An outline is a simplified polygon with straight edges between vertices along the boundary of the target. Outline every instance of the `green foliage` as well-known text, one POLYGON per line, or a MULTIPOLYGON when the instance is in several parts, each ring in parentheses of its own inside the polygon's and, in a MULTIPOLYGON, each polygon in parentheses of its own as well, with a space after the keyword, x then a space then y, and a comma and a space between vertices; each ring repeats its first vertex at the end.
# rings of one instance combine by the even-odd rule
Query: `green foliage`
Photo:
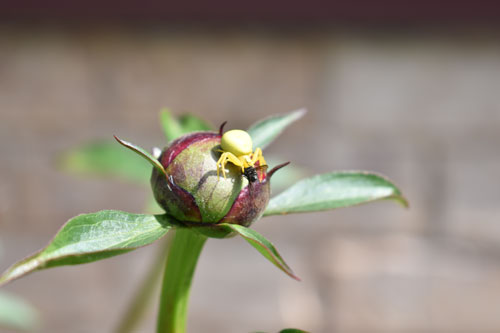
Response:
POLYGON ((39 324, 39 317, 36 309, 22 299, 9 293, 4 292, 0 292, 0 327, 10 329, 26 331, 30 331, 36 328, 39 324))
POLYGON ((167 176, 166 172, 162 165, 157 158, 154 157, 148 152, 144 149, 138 146, 126 141, 119 139, 116 135, 115 138, 120 144, 136 153, 137 154, 142 157, 147 161, 155 168, 166 176, 167 176))
MULTIPOLYGON (((34 255, 12 266, 0 279, 2 284, 33 271, 55 266, 87 263, 127 252, 161 238, 172 227, 163 215, 139 215, 113 211, 104 211, 93 214, 81 215, 69 220, 47 247, 34 255)), ((388 180, 378 175, 364 172, 333 172, 301 180, 271 200, 264 215, 271 215, 318 211, 350 206, 382 199, 393 199, 406 205, 406 201, 399 190, 388 180)), ((270 117, 253 125, 249 130, 255 142, 262 147, 266 146, 289 125, 302 116, 305 111, 301 110, 284 115, 270 117)), ((220 229, 239 234, 275 265, 292 277, 296 277, 271 243, 261 235, 251 229, 236 225, 222 224, 220 229)), ((165 109, 162 113, 162 122, 167 136, 171 139, 188 131, 209 127, 205 123, 193 116, 186 116, 176 120, 165 109)), ((110 153, 115 158, 126 159, 105 145, 87 147, 76 154, 82 157, 83 165, 89 166, 93 160, 103 171, 108 172, 113 170, 110 160, 107 160, 106 153, 110 153)), ((129 143, 120 141, 124 145, 145 157, 154 166, 164 171, 156 159, 143 150, 129 143)), ((136 177, 139 169, 127 174, 136 177)))
POLYGON ((163 108, 160 114, 160 119, 163 130, 166 138, 168 142, 172 141, 178 137, 191 132, 200 131, 209 131, 214 129, 207 123, 201 119, 195 116, 188 114, 183 115, 177 118, 176 118, 168 108, 163 108))
POLYGON ((333 172, 328 174, 317 175, 300 181, 295 184, 277 196, 272 198, 264 214, 265 216, 282 214, 308 212, 319 211, 351 206, 383 199, 393 199, 407 206, 407 201, 401 194, 400 190, 387 179, 375 174, 366 172, 333 172))
POLYGON ((63 170, 69 173, 82 176, 91 176, 108 177, 140 184, 148 184, 151 173, 151 169, 149 165, 144 163, 143 159, 119 146, 116 142, 110 140, 108 141, 98 141, 84 144, 69 151, 61 155, 58 161, 58 165, 63 170))
POLYGON ((80 215, 69 220, 61 229, 47 247, 35 254, 17 263, 7 270, 0 278, 1 285, 34 271, 57 266, 82 264, 104 259, 112 256, 119 255, 149 244, 164 236, 172 227, 166 217, 159 215, 152 215, 134 214, 117 211, 106 210, 95 213, 80 215))
POLYGON ((193 132, 200 131, 212 131, 213 127, 202 119, 196 116, 189 114, 183 114, 178 117, 178 120, 181 126, 183 132, 182 133, 183 135, 186 134, 193 132))
POLYGON ((164 107, 160 113, 160 120, 167 142, 172 141, 183 134, 183 130, 180 123, 174 116, 170 110, 164 107))
POLYGON ((300 118, 306 113, 306 109, 301 109, 296 111, 281 115, 277 115, 271 116, 260 121, 256 123, 249 127, 247 131, 250 135, 252 137, 253 145, 256 149, 258 147, 263 149, 269 145, 278 135, 282 133, 284 129, 300 118))
POLYGON ((235 232, 245 239, 247 242, 260 252, 263 256, 288 275, 296 280, 300 280, 293 272, 290 267, 289 267, 270 241, 254 230, 240 225, 230 224, 221 224, 220 226, 227 229, 235 232))
MULTIPOLYGON (((158 240, 174 227, 174 223, 164 215, 133 214, 119 211, 102 211, 97 213, 80 215, 69 220, 56 235, 49 245, 35 254, 15 264, 0 277, 0 286, 31 272, 51 267, 88 263, 128 252, 158 240)), ((190 283, 199 254, 207 237, 224 237, 234 233, 242 237, 274 265, 293 278, 298 279, 270 241, 252 229, 233 224, 220 224, 213 228, 208 227, 178 228, 165 270, 158 329, 167 332, 184 332, 190 283)), ((397 187, 384 177, 366 172, 333 172, 300 180, 280 194, 272 198, 265 212, 265 216, 283 214, 319 211, 344 207, 385 199, 395 200, 406 206, 407 202, 397 187)), ((60 161, 64 169, 76 174, 110 176, 143 184, 147 183, 151 174, 151 167, 116 144, 108 141, 84 145, 64 155, 60 161)), ((255 147, 265 148, 287 127, 304 115, 305 109, 282 115, 272 116, 256 123, 248 129, 255 147)), ((168 142, 191 131, 211 130, 211 126, 194 116, 186 115, 176 118, 165 108, 161 113, 161 123, 168 142)), ((31 323, 29 309, 0 294, 0 321, 14 317, 11 327, 24 329, 21 325, 31 323)), ((140 155, 161 172, 166 172, 157 159, 144 150, 130 143, 117 139, 123 145, 140 155)), ((285 181, 294 183, 301 173, 291 167, 283 173, 285 181)), ((285 329, 279 333, 306 333, 298 329, 285 329)), ((277 177, 272 180, 278 184, 277 177)))
MULTIPOLYGON (((143 159, 136 155, 129 152, 118 145, 112 140, 102 140, 83 144, 63 154, 58 159, 58 166, 66 172, 80 176, 86 176, 108 178, 114 178, 120 180, 144 185, 148 185, 151 174, 151 168, 143 159)), ((183 115, 177 118, 173 116, 171 112, 166 109, 161 111, 161 125, 169 142, 182 135, 190 132, 206 130, 212 130, 212 127, 202 120, 192 115, 183 115)))

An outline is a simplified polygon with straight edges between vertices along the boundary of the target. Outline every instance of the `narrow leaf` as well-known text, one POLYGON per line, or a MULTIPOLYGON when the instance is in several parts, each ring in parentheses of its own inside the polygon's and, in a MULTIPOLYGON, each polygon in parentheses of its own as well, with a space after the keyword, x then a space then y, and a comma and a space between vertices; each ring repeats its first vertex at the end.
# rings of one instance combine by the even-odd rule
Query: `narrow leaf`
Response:
POLYGON ((334 172, 315 176, 298 182, 277 196, 272 198, 264 214, 266 216, 272 215, 293 213, 317 211, 346 207, 383 199, 392 199, 397 201, 406 206, 408 205, 406 200, 402 195, 399 189, 388 180, 380 175, 366 172, 334 172))
POLYGON ((61 155, 58 159, 58 166, 65 171, 77 175, 88 176, 113 177, 122 180, 142 184, 148 184, 151 173, 151 167, 137 156, 125 150, 114 142, 115 141, 98 141, 85 144, 75 148, 61 155))
POLYGON ((259 148, 263 149, 269 145, 278 135, 282 133, 284 129, 294 122, 302 117, 306 112, 305 108, 282 115, 277 115, 271 116, 260 121, 252 125, 247 131, 252 138, 254 148, 260 147, 259 148))
POLYGON ((241 236, 250 244, 260 252, 263 256, 288 275, 296 280, 300 280, 292 271, 291 269, 285 262, 272 243, 260 234, 254 230, 240 225, 232 224, 219 224, 218 226, 231 230, 237 233, 241 236))
POLYGON ((159 161, 145 150, 144 149, 129 142, 120 139, 116 136, 114 136, 117 141, 121 144, 127 148, 128 148, 136 153, 140 156, 147 160, 151 165, 156 168, 166 176, 167 176, 165 169, 163 167, 159 161))
POLYGON ((69 220, 60 230, 49 244, 49 245, 37 253, 13 265, 0 278, 0 286, 8 282, 34 271, 57 266, 83 264, 103 259, 128 252, 137 248, 150 244, 165 235, 173 227, 164 215, 154 215, 134 214, 118 211, 106 210, 95 213, 80 215, 69 220))
POLYGON ((30 331, 36 328, 39 323, 39 314, 35 308, 23 299, 10 293, 0 292, 0 327, 11 329, 26 331, 30 331))
POLYGON ((160 119, 161 123, 167 142, 171 141, 182 135, 183 135, 183 131, 181 123, 175 118, 171 111, 167 108, 163 108, 160 113, 160 119))

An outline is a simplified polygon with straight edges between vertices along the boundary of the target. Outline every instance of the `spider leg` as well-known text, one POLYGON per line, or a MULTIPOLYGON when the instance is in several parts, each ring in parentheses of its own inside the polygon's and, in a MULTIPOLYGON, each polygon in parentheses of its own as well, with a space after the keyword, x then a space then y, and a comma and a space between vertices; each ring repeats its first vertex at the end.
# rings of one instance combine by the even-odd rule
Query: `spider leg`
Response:
POLYGON ((217 168, 217 177, 218 179, 220 175, 220 171, 222 168, 222 172, 225 179, 226 177, 225 170, 225 166, 228 160, 227 155, 230 153, 224 152, 220 157, 216 164, 217 168))
POLYGON ((243 165, 241 161, 233 154, 229 152, 224 152, 219 159, 217 163, 217 177, 219 177, 220 170, 222 170, 222 175, 223 173, 224 178, 226 178, 225 167, 228 162, 230 162, 235 165, 242 168, 243 170, 243 165))
POLYGON ((237 166, 242 168, 242 173, 244 170, 244 163, 237 157, 234 154, 230 153, 226 153, 228 154, 227 157, 228 161, 229 161, 233 164, 237 166))
POLYGON ((256 148, 255 152, 252 155, 252 160, 251 158, 252 165, 256 163, 255 162, 259 161, 259 166, 263 166, 267 165, 267 164, 263 156, 262 151, 260 148, 256 148))

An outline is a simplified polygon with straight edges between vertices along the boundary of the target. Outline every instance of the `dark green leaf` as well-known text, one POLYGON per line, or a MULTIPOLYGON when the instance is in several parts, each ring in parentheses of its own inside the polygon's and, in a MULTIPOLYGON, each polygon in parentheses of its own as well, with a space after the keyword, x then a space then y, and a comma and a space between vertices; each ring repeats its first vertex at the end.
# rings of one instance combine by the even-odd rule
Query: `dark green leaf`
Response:
POLYGON ((300 280, 292 271, 275 248, 273 244, 253 229, 247 228, 243 226, 234 224, 219 224, 218 226, 222 227, 235 232, 241 236, 249 243, 260 252, 263 256, 288 275, 296 280, 300 280))
POLYGON ((158 160, 158 159, 154 157, 150 154, 144 149, 129 142, 120 139, 116 136, 114 136, 117 141, 125 147, 131 150, 136 153, 147 161, 154 167, 156 168, 166 176, 167 176, 166 171, 158 160))
POLYGON ((152 215, 134 214, 118 211, 107 210, 94 213, 80 215, 69 220, 56 235, 49 245, 37 253, 13 265, 0 278, 0 285, 34 271, 57 266, 83 264, 103 259, 128 252, 137 248, 150 244, 165 235, 173 227, 164 215, 152 215))
POLYGON ((36 309, 24 300, 17 296, 4 292, 0 292, 0 327, 11 329, 27 331, 33 330, 39 324, 39 316, 36 309))
POLYGON ((151 175, 151 168, 144 160, 124 149, 114 141, 111 140, 107 141, 101 141, 85 144, 69 151, 65 153, 59 158, 58 163, 61 168, 66 171, 74 174, 86 176, 114 177, 118 179, 143 184, 147 184, 151 175))
POLYGON ((381 176, 372 173, 364 172, 333 172, 316 176, 302 180, 292 186, 277 196, 272 198, 264 214, 265 216, 283 214, 304 212, 319 211, 351 206, 382 199, 393 199, 407 206, 407 201, 401 194, 400 190, 388 180, 381 176))
POLYGON ((287 127, 294 122, 302 117, 306 112, 305 108, 282 115, 277 115, 271 116, 260 121, 252 125, 247 131, 252 138, 254 148, 258 147, 262 149, 266 147, 287 127))

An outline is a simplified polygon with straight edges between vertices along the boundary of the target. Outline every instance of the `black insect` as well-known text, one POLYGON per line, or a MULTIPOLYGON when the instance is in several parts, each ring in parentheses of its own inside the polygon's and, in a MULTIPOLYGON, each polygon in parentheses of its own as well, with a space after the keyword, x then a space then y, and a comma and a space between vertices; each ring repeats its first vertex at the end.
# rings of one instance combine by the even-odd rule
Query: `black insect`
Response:
POLYGON ((249 182, 249 183, 253 183, 259 180, 257 172, 255 168, 251 166, 246 168, 245 167, 243 175, 246 177, 249 182))

